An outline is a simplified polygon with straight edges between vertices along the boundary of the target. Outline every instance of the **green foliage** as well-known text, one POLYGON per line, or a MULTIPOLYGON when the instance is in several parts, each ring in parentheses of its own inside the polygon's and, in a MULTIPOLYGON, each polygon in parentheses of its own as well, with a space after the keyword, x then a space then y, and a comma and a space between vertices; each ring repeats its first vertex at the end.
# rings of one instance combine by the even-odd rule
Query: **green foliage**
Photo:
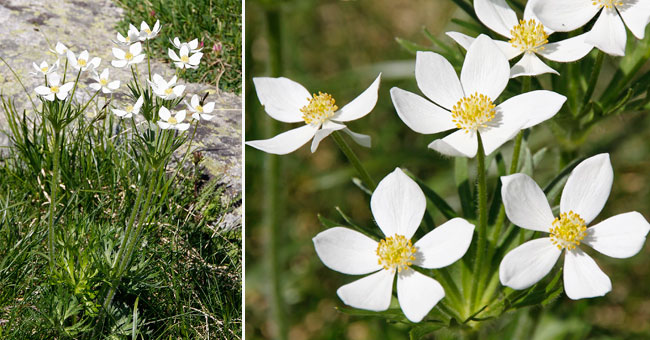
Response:
POLYGON ((214 84, 227 91, 241 92, 242 58, 242 2, 235 0, 151 0, 147 1, 129 0, 116 0, 125 10, 125 17, 118 25, 117 29, 123 34, 127 31, 130 22, 139 28, 141 22, 146 21, 151 27, 156 20, 160 20, 162 28, 158 37, 152 41, 153 57, 169 61, 168 48, 173 48, 169 40, 178 37, 183 43, 197 38, 204 44, 202 61, 198 69, 184 71, 179 75, 188 81, 214 84), (214 45, 221 46, 221 51, 213 51, 214 45))

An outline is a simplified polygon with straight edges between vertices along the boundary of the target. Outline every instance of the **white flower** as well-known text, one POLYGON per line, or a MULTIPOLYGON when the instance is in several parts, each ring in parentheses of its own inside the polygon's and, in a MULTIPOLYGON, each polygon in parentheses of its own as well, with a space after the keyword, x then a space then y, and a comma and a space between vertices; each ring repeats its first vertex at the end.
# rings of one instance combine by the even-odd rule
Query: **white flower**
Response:
POLYGON ((508 61, 501 51, 489 37, 481 34, 468 49, 459 80, 452 65, 441 55, 431 52, 417 52, 415 74, 418 86, 425 95, 437 105, 416 94, 397 88, 391 88, 391 96, 398 115, 406 125, 416 132, 424 134, 432 134, 453 129, 459 129, 445 137, 432 142, 428 147, 445 155, 454 156, 475 157, 478 147, 478 132, 481 136, 486 154, 489 154, 516 135, 520 130, 534 126, 554 116, 565 102, 566 97, 550 91, 539 90, 517 95, 495 106, 494 102, 506 87, 510 74, 508 61))
POLYGON ((60 100, 64 100, 68 97, 69 91, 73 88, 74 84, 73 82, 69 82, 61 85, 61 78, 58 73, 53 73, 47 77, 48 86, 39 86, 34 89, 36 93, 41 96, 45 99, 49 101, 54 101, 55 97, 60 100))
POLYGON ((179 38, 175 37, 172 41, 170 38, 170 42, 174 45, 173 46, 180 50, 183 46, 187 46, 190 52, 190 53, 194 53, 198 52, 202 50, 202 48, 198 48, 199 44, 199 43, 198 39, 193 39, 192 41, 188 42, 181 42, 179 38))
POLYGON ((160 120, 157 122, 161 129, 175 129, 181 131, 185 131, 190 127, 190 123, 182 123, 186 116, 186 111, 182 110, 177 112, 172 116, 171 112, 164 106, 160 108, 159 113, 160 120))
POLYGON ((69 65, 77 70, 85 71, 91 69, 97 68, 101 62, 101 58, 95 57, 91 59, 89 57, 89 53, 85 50, 80 53, 77 58, 72 51, 68 49, 67 52, 66 51, 69 65))
POLYGON ((175 85, 178 77, 174 76, 168 83, 158 74, 154 74, 151 81, 147 80, 151 87, 154 93, 159 97, 166 100, 170 100, 175 99, 182 96, 186 85, 175 85))
POLYGON ((249 141, 246 144, 268 153, 279 154, 286 154, 294 151, 312 139, 311 151, 315 152, 320 142, 334 131, 341 130, 347 133, 359 144, 365 147, 370 147, 370 136, 355 133, 349 130, 342 122, 352 121, 365 116, 373 109, 377 101, 381 73, 372 84, 359 96, 339 110, 334 100, 329 94, 320 92, 312 96, 303 86, 287 78, 271 78, 263 77, 253 78, 258 97, 268 115, 279 121, 290 123, 305 122, 304 126, 282 133, 270 139, 249 141))
POLYGON ((643 39, 646 25, 650 22, 650 1, 644 0, 546 0, 537 1, 532 10, 541 20, 544 25, 554 30, 563 32, 575 30, 585 25, 600 12, 601 13, 586 37, 585 42, 593 45, 607 54, 619 56, 625 55, 625 51, 627 36, 625 25, 637 39, 643 39))
POLYGON ((394 172, 385 177, 378 185, 371 198, 371 209, 377 224, 385 236, 379 243, 359 232, 343 227, 336 227, 323 231, 313 238, 316 252, 323 263, 331 269, 345 274, 356 275, 371 274, 339 288, 337 294, 345 304, 357 308, 375 311, 384 311, 390 306, 395 275, 397 272, 397 297, 402 310, 407 318, 413 322, 420 322, 428 313, 445 295, 443 288, 437 281, 410 268, 411 265, 431 269, 445 267, 455 262, 465 254, 472 240, 474 226, 462 218, 455 218, 434 229, 413 244, 409 241, 421 223, 426 207, 426 199, 420 187, 397 167, 394 172))
POLYGON ((119 88, 120 84, 120 80, 117 80, 110 82, 109 77, 109 69, 105 68, 99 76, 95 70, 93 78, 96 82, 89 85, 90 88, 96 91, 102 90, 102 92, 106 94, 111 93, 119 88))
POLYGON ((573 170, 563 190, 560 205, 560 217, 554 218, 547 200, 542 190, 531 178, 524 174, 516 174, 502 177, 502 196, 507 215, 511 222, 523 228, 541 232, 550 233, 550 237, 536 239, 525 243, 508 253, 501 262, 499 273, 501 283, 514 289, 524 289, 530 287, 547 275, 557 261, 563 250, 566 250, 564 264, 564 289, 569 299, 577 299, 602 296, 611 290, 611 281, 590 256, 583 252, 578 246, 583 243, 603 254, 617 258, 625 258, 633 256, 641 250, 650 226, 643 216, 637 212, 632 212, 616 215, 588 228, 587 227, 601 211, 609 195, 613 179, 613 171, 608 154, 600 154, 584 160, 573 170))
POLYGON ((59 65, 59 61, 57 60, 52 66, 48 66, 50 65, 45 61, 41 62, 40 66, 33 62, 33 68, 37 71, 35 72, 31 72, 29 73, 33 75, 42 76, 47 75, 54 72, 58 69, 59 65))
POLYGON ((116 38, 113 42, 119 45, 124 46, 129 46, 139 40, 140 33, 138 29, 134 26, 131 24, 129 24, 129 28, 125 36, 124 36, 118 32, 117 33, 116 38))
MULTIPOLYGON (((581 35, 557 42, 548 43, 548 38, 553 32, 549 27, 544 27, 538 18, 533 14, 532 9, 537 0, 529 0, 524 11, 523 20, 518 21, 516 14, 507 4, 504 0, 475 0, 474 5, 476 13, 481 22, 494 31, 503 36, 510 39, 509 41, 494 41, 509 60, 513 59, 523 53, 523 57, 511 68, 511 77, 526 76, 533 76, 548 73, 560 74, 542 61, 537 55, 556 62, 572 62, 582 58, 593 49, 593 45, 585 42, 586 34, 581 35)), ((467 50, 475 38, 456 32, 446 32, 449 36, 467 50)))
POLYGON ((123 110, 116 109, 112 109, 113 113, 117 116, 121 118, 130 118, 135 115, 139 114, 141 108, 143 104, 143 96, 140 96, 137 100, 135 104, 131 105, 127 105, 125 109, 123 110))
POLYGON ((188 46, 183 45, 180 49, 178 56, 172 49, 168 49, 168 53, 169 57, 173 60, 176 67, 181 69, 185 68, 189 68, 194 69, 198 68, 203 53, 201 52, 194 53, 192 56, 189 56, 190 51, 188 46))
POLYGON ((192 97, 189 104, 186 100, 185 103, 191 113, 192 111, 192 118, 199 120, 203 119, 204 120, 210 120, 215 116, 210 114, 214 111, 215 103, 213 102, 206 103, 202 105, 200 101, 199 96, 195 94, 192 97))
POLYGON ((139 41, 129 46, 128 53, 118 48, 112 48, 112 52, 114 57, 118 59, 111 62, 112 66, 120 68, 135 64, 141 63, 144 59, 146 55, 142 53, 142 45, 139 41))
POLYGON ((153 28, 150 28, 148 24, 144 21, 142 21, 140 28, 139 38, 142 42, 143 41, 155 38, 159 32, 161 28, 160 25, 159 20, 157 20, 153 28))
POLYGON ((68 49, 65 45, 60 42, 57 42, 57 43, 54 50, 50 49, 50 51, 59 55, 60 56, 66 56, 68 49))

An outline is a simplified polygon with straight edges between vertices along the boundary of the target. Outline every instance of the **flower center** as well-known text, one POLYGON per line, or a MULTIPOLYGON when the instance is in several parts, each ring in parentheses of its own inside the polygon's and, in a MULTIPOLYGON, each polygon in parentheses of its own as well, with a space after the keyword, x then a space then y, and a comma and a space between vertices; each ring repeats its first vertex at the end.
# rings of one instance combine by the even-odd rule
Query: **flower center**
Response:
POLYGON ((83 59, 78 59, 78 61, 77 61, 80 66, 86 66, 87 62, 87 60, 83 59))
POLYGON ((127 112, 131 113, 134 109, 135 108, 131 105, 128 105, 126 108, 126 112, 127 112))
POLYGON ((150 35, 152 32, 150 29, 145 29, 145 32, 150 35))
POLYGON ((540 23, 533 19, 529 19, 528 21, 524 20, 520 20, 520 23, 512 28, 510 32, 512 37, 509 41, 512 45, 514 47, 524 52, 537 52, 544 49, 543 45, 548 44, 548 35, 544 30, 544 26, 540 23))
POLYGON ((490 121, 494 118, 495 114, 494 110, 495 106, 489 98, 482 94, 475 93, 470 96, 462 98, 452 109, 452 120, 459 129, 464 129, 466 133, 473 131, 475 131, 481 127, 487 127, 486 123, 490 121))
POLYGON ((196 107, 196 111, 201 112, 203 112, 203 107, 201 105, 197 105, 196 107))
POLYGON ((185 55, 182 55, 184 56, 180 56, 182 57, 180 58, 182 62, 187 63, 189 62, 189 57, 185 55))
POLYGON ((50 89, 52 93, 58 93, 59 91, 59 86, 52 86, 50 89))
POLYGON ((168 88, 164 91, 166 95, 168 95, 172 94, 173 90, 172 88, 168 88))
POLYGON ((41 71, 44 73, 48 71, 49 67, 48 66, 44 66, 46 67, 41 68, 41 71))
POLYGON ((376 253, 379 257, 378 262, 385 270, 391 270, 396 268, 398 272, 408 268, 415 259, 414 253, 417 251, 410 241, 404 236, 398 234, 380 241, 376 251, 376 253))
POLYGON ((126 38, 125 36, 125 41, 128 42, 130 42, 130 35, 129 37, 128 32, 126 38))
POLYGON ((604 8, 610 9, 614 8, 616 6, 622 6, 624 1, 620 0, 593 0, 593 5, 598 7, 601 8, 606 7, 604 8))
POLYGON ((572 250, 576 248, 576 246, 580 245, 580 241, 583 240, 587 228, 584 220, 580 216, 579 214, 570 211, 567 213, 561 213, 559 217, 554 220, 550 229, 550 234, 551 242, 561 250, 563 249, 572 250))
POLYGON ((106 86, 108 83, 109 82, 105 79, 100 79, 100 83, 102 86, 106 86))
POLYGON ((167 122, 172 125, 174 125, 178 123, 177 119, 174 117, 170 117, 167 122))
POLYGON ((304 121, 308 124, 316 124, 314 125, 322 124, 326 120, 334 115, 334 113, 338 110, 338 106, 335 105, 335 101, 332 96, 326 93, 319 92, 318 96, 314 93, 308 104, 300 109, 303 114, 304 121))
POLYGON ((126 52, 125 56, 125 60, 129 61, 133 59, 133 54, 129 52, 126 52))

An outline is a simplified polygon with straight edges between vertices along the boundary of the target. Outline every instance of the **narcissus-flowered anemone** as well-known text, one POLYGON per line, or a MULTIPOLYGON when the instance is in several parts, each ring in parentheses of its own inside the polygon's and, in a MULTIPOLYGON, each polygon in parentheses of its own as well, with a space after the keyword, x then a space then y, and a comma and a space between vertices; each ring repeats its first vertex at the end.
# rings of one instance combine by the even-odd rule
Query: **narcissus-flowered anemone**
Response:
MULTIPOLYGON (((554 31, 544 26, 532 11, 532 7, 538 0, 528 0, 523 15, 523 20, 518 20, 515 11, 510 8, 505 0, 474 0, 474 7, 477 15, 481 22, 495 32, 509 39, 509 41, 494 41, 509 60, 523 54, 522 58, 511 68, 511 77, 526 76, 533 76, 548 73, 560 74, 544 63, 537 55, 556 62, 572 62, 580 59, 592 50, 593 46, 585 42, 586 33, 565 40, 549 43, 548 38, 554 31)), ((456 32, 447 32, 448 35, 467 50, 475 38, 456 32)))
POLYGON ((176 85, 177 77, 175 76, 172 77, 169 82, 165 81, 163 77, 158 74, 154 74, 151 81, 147 80, 153 91, 156 95, 162 99, 169 100, 175 99, 181 97, 185 89, 185 85, 176 85))
POLYGON ((159 20, 157 20, 152 28, 144 21, 141 22, 140 30, 139 35, 139 39, 142 41, 148 40, 152 39, 156 37, 160 31, 161 28, 159 20))
POLYGON ((175 113, 170 112, 165 106, 160 108, 159 113, 160 120, 157 122, 161 129, 175 129, 181 131, 185 131, 190 127, 190 123, 185 123, 183 122, 186 116, 186 110, 181 110, 175 113))
POLYGON ((173 49, 168 49, 168 53, 169 57, 173 60, 176 67, 182 69, 197 69, 203 54, 202 52, 197 52, 190 55, 190 49, 186 44, 180 47, 178 56, 173 49))
POLYGON ((101 58, 95 57, 90 59, 88 51, 84 50, 77 57, 71 50, 67 49, 66 55, 67 53, 68 64, 72 67, 77 70, 83 71, 90 70, 97 68, 101 62, 101 58))
POLYGON ((650 1, 646 0, 545 0, 534 3, 533 11, 545 26, 557 31, 564 32, 572 31, 581 27, 588 23, 600 12, 598 18, 585 38, 585 42, 593 45, 607 54, 624 57, 627 38, 626 26, 637 39, 643 39, 645 34, 645 28, 650 21, 650 1))
POLYGON ((139 41, 129 46, 127 51, 117 48, 112 48, 113 55, 116 59, 111 62, 112 66, 120 68, 136 64, 143 62, 146 55, 143 52, 142 45, 139 41))
POLYGON ((139 114, 141 108, 143 104, 144 99, 141 95, 134 104, 129 104, 123 109, 125 110, 117 109, 112 109, 112 112, 117 116, 121 118, 130 118, 138 114, 139 114))
POLYGON ((102 93, 107 94, 111 93, 119 88, 120 84, 120 80, 110 81, 110 73, 108 68, 105 68, 99 75, 95 70, 93 78, 96 82, 89 85, 90 88, 96 91, 102 90, 102 93))
POLYGON ((287 154, 293 152, 312 139, 311 151, 315 152, 320 142, 335 131, 340 130, 350 135, 355 142, 366 147, 370 147, 370 137, 350 131, 343 123, 361 118, 371 112, 377 102, 379 85, 381 77, 381 73, 370 86, 360 95, 351 102, 339 109, 334 98, 329 94, 320 92, 312 95, 300 84, 284 77, 278 78, 257 77, 253 79, 258 97, 268 115, 276 120, 288 123, 305 122, 304 126, 282 133, 270 139, 249 141, 245 144, 268 153, 277 154, 287 154))
POLYGON ((198 95, 194 94, 191 98, 190 102, 184 101, 189 111, 192 112, 192 118, 199 120, 205 120, 209 121, 215 116, 211 114, 214 110, 215 104, 214 102, 202 103, 200 98, 198 95))
POLYGON ((343 227, 336 227, 323 231, 313 238, 315 249, 322 262, 331 269, 345 274, 356 275, 371 274, 338 288, 337 294, 346 305, 356 308, 374 311, 382 311, 387 310, 392 300, 393 282, 397 276, 397 296, 399 304, 406 317, 413 322, 420 322, 445 295, 443 288, 437 281, 411 268, 413 266, 432 269, 445 267, 459 260, 466 252, 473 238, 474 226, 462 218, 455 218, 436 228, 413 244, 411 240, 422 220, 426 207, 426 199, 420 187, 400 169, 396 169, 379 183, 371 198, 371 209, 376 222, 385 237, 378 242, 359 232, 343 227))
POLYGON ((432 134, 457 129, 448 135, 429 144, 429 148, 449 156, 474 157, 478 149, 478 134, 480 134, 486 154, 489 154, 514 137, 520 130, 532 127, 553 117, 566 101, 566 97, 551 91, 541 90, 533 91, 515 96, 497 105, 496 100, 506 87, 510 77, 510 68, 507 59, 492 39, 485 35, 480 35, 468 49, 459 80, 453 67, 445 58, 435 52, 418 52, 416 58, 415 76, 419 88, 433 103, 418 95, 395 87, 391 89, 392 100, 398 114, 404 123, 417 133, 432 134))
POLYGON ((64 100, 69 96, 69 91, 73 89, 74 83, 72 82, 68 82, 64 84, 61 84, 61 76, 57 73, 53 73, 47 76, 47 85, 42 85, 35 88, 35 92, 44 99, 48 101, 53 101, 57 98, 60 100, 64 100))
POLYGON ((503 285, 516 289, 526 289, 545 277, 554 266, 561 254, 565 253, 563 276, 564 280, 564 289, 569 299, 578 299, 602 296, 609 292, 612 287, 609 277, 601 270, 593 259, 582 250, 580 246, 586 245, 603 254, 616 258, 628 258, 638 253, 643 247, 650 225, 639 212, 630 212, 617 215, 604 220, 593 226, 588 227, 604 207, 610 192, 613 180, 613 171, 608 154, 599 154, 583 161, 572 171, 563 190, 560 203, 560 215, 554 218, 549 204, 541 188, 526 174, 517 174, 501 177, 503 201, 509 220, 519 227, 549 234, 550 236, 529 241, 509 252, 502 260, 499 270, 499 277, 503 285))

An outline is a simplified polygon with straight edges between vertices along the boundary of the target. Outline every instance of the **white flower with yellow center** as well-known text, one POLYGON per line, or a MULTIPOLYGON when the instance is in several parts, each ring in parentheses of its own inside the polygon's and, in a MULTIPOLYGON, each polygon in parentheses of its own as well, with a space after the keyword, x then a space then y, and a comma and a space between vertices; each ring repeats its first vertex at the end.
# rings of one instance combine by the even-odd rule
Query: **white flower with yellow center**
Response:
POLYGON ((192 118, 199 120, 210 120, 215 116, 211 114, 214 110, 215 104, 214 102, 202 103, 199 96, 195 94, 191 98, 190 102, 185 101, 186 106, 187 106, 189 111, 192 112, 192 118))
POLYGON ((93 90, 98 91, 101 89, 103 93, 107 94, 111 93, 119 88, 120 84, 120 80, 116 80, 111 82, 109 78, 109 69, 105 68, 99 76, 95 71, 93 77, 96 83, 92 83, 88 86, 93 90))
POLYGON ((131 24, 129 24, 129 28, 127 32, 124 36, 120 33, 118 31, 116 35, 116 40, 113 40, 113 42, 119 45, 124 46, 129 46, 139 41, 140 32, 139 31, 136 27, 131 24))
MULTIPOLYGON (((543 25, 537 17, 533 14, 532 9, 537 0, 529 0, 524 11, 523 20, 518 20, 515 12, 507 4, 505 0, 474 0, 474 7, 479 20, 493 31, 509 39, 509 41, 494 41, 509 60, 523 54, 522 58, 511 68, 511 77, 526 76, 533 76, 548 73, 559 73, 544 63, 537 55, 556 62, 572 62, 580 59, 592 50, 593 46, 585 42, 586 34, 584 34, 561 41, 549 43, 547 38, 554 32, 543 25)), ((457 32, 446 32, 449 36, 467 50, 475 38, 457 32)))
POLYGON ((508 218, 516 225, 523 228, 540 232, 549 233, 550 237, 541 238, 526 242, 508 253, 501 262, 499 272, 500 279, 503 285, 516 289, 526 289, 545 277, 554 266, 562 252, 565 251, 564 270, 564 289, 569 299, 578 299, 602 296, 611 290, 611 281, 591 257, 579 248, 583 243, 601 253, 616 258, 627 258, 636 254, 642 249, 650 226, 644 217, 638 212, 630 212, 617 215, 604 220, 591 227, 587 227, 598 215, 607 201, 613 181, 613 171, 608 154, 599 154, 583 161, 572 171, 563 190, 560 205, 560 216, 555 219, 543 191, 530 177, 524 174, 517 174, 501 177, 502 185, 501 193, 508 218))
POLYGON ((287 78, 271 78, 263 77, 253 78, 258 97, 265 110, 270 117, 279 121, 290 123, 304 122, 306 125, 280 134, 270 139, 249 141, 246 144, 268 153, 277 154, 287 154, 296 150, 313 138, 310 151, 315 152, 320 142, 334 131, 341 130, 349 134, 356 143, 365 147, 370 147, 370 137, 350 131, 343 123, 361 118, 371 112, 377 102, 381 73, 372 84, 360 95, 351 102, 339 109, 331 95, 320 92, 312 96, 309 91, 299 84, 287 78))
POLYGON ((50 49, 50 51, 58 55, 59 56, 63 56, 65 57, 67 55, 68 47, 60 42, 57 42, 54 49, 50 49))
POLYGON ((182 96, 185 89, 185 85, 175 85, 178 77, 174 76, 169 82, 165 81, 159 74, 154 74, 151 81, 147 80, 155 94, 162 99, 168 100, 172 100, 178 98, 182 96))
POLYGON ((422 220, 426 207, 426 199, 420 187, 397 167, 394 172, 385 177, 378 185, 371 198, 371 209, 376 222, 386 238, 378 242, 356 231, 343 227, 336 227, 323 231, 313 238, 315 249, 322 262, 331 269, 348 275, 370 275, 340 287, 336 292, 345 304, 357 308, 374 311, 382 311, 388 308, 391 302, 394 280, 397 273, 397 297, 402 310, 407 318, 413 322, 420 322, 445 295, 443 288, 437 281, 411 268, 413 266, 432 269, 446 267, 463 257, 471 242, 475 226, 460 218, 455 218, 441 225, 425 235, 413 244, 410 239, 415 233, 422 220))
POLYGON ((124 51, 118 48, 112 48, 113 55, 116 59, 111 62, 112 66, 120 68, 143 62, 146 55, 142 51, 142 45, 139 41, 129 46, 128 51, 124 51))
POLYGON ((74 84, 73 82, 69 82, 61 85, 61 78, 58 73, 51 73, 47 78, 47 86, 39 86, 35 88, 35 92, 43 98, 49 101, 54 101, 56 97, 60 100, 64 100, 68 97, 69 91, 73 88, 74 84))
POLYGON ((179 111, 173 114, 164 106, 160 108, 159 113, 160 120, 157 122, 161 129, 175 129, 181 131, 185 131, 190 127, 190 123, 183 123, 186 116, 186 111, 184 110, 179 111))
POLYGON ((182 69, 186 68, 189 69, 197 69, 203 54, 202 52, 197 52, 189 56, 190 51, 189 47, 185 45, 180 47, 178 56, 172 49, 168 49, 168 53, 169 57, 173 60, 176 67, 182 69))
POLYGON ((480 133, 486 154, 489 154, 516 135, 520 130, 534 126, 554 116, 567 98, 554 92, 542 90, 530 92, 515 96, 497 105, 495 101, 506 87, 510 77, 510 69, 507 59, 491 38, 481 35, 469 46, 459 80, 452 65, 442 56, 433 52, 418 52, 416 57, 415 76, 419 88, 433 103, 418 95, 395 87, 390 90, 393 103, 399 116, 406 125, 416 132, 424 134, 432 134, 454 129, 459 129, 445 137, 432 142, 428 147, 445 155, 452 156, 474 157, 478 149, 478 133, 480 133))
POLYGON ((143 41, 155 38, 158 34, 160 30, 161 29, 159 20, 157 20, 152 29, 145 21, 141 22, 139 37, 140 40, 143 41))
POLYGON ((41 62, 39 66, 37 64, 33 62, 33 68, 37 71, 35 72, 30 72, 30 74, 37 76, 44 76, 54 72, 58 69, 59 65, 58 59, 55 63, 50 66, 46 61, 41 62))
POLYGON ((170 39, 170 41, 175 48, 180 50, 183 46, 187 46, 190 52, 191 53, 201 52, 202 48, 199 48, 199 43, 198 39, 194 39, 188 42, 181 42, 179 38, 175 36, 174 40, 170 39))
POLYGON ((112 112, 117 116, 121 118, 130 118, 135 115, 139 114, 141 108, 143 104, 143 96, 140 96, 135 103, 136 104, 128 104, 125 108, 124 110, 116 109, 112 109, 112 112))
POLYGON ((532 9, 544 25, 554 30, 563 32, 572 31, 581 27, 588 23, 600 12, 600 14, 587 35, 585 42, 593 45, 607 54, 618 56, 625 55, 627 37, 626 26, 637 39, 644 39, 645 28, 650 21, 650 1, 646 0, 545 0, 536 2, 532 9))
POLYGON ((90 60, 89 54, 87 50, 81 52, 78 57, 70 50, 68 49, 66 53, 68 60, 68 64, 75 69, 83 71, 90 70, 97 68, 101 62, 101 58, 95 57, 90 60))

